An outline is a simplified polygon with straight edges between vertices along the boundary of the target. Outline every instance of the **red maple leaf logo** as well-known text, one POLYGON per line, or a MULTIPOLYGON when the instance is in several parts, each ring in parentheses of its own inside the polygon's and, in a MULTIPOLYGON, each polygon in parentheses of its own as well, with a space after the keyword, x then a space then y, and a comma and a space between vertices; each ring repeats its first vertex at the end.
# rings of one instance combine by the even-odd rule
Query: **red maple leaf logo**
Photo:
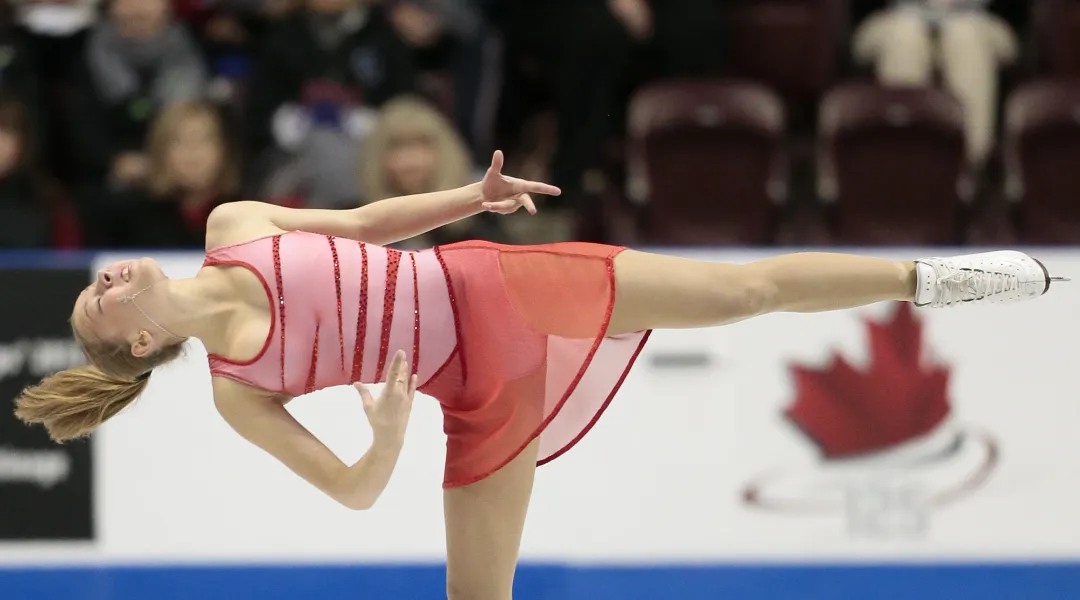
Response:
POLYGON ((950 412, 947 394, 949 372, 946 367, 922 365, 922 326, 908 303, 901 303, 889 322, 867 322, 870 345, 870 364, 866 370, 860 371, 834 352, 831 365, 822 371, 796 365, 791 367, 795 379, 796 399, 785 412, 786 416, 817 445, 827 460, 843 459, 885 450, 928 433, 940 424, 950 412))

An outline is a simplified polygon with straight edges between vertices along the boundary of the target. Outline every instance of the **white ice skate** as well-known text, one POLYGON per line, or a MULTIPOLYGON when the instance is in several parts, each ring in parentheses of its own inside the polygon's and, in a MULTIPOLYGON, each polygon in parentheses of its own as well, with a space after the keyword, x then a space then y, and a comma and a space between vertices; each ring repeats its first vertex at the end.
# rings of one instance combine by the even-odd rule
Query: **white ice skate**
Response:
POLYGON ((1067 277, 1052 277, 1041 262, 1021 252, 1015 251, 998 251, 942 258, 927 258, 916 261, 918 284, 915 301, 915 306, 938 308, 973 302, 1008 303, 1032 299, 1047 293, 1052 281, 1068 281, 1067 277))

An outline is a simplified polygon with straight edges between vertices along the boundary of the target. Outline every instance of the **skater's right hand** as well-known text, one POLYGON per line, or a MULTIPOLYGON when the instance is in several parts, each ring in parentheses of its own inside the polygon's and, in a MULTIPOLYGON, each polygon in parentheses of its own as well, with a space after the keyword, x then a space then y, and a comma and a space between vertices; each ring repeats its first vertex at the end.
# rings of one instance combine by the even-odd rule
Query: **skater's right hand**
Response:
POLYGON ((399 350, 395 354, 389 368, 386 384, 381 394, 376 399, 362 383, 353 384, 361 396, 366 415, 372 427, 375 444, 386 445, 400 445, 403 441, 410 415, 417 384, 417 375, 409 375, 409 367, 404 351, 399 350))

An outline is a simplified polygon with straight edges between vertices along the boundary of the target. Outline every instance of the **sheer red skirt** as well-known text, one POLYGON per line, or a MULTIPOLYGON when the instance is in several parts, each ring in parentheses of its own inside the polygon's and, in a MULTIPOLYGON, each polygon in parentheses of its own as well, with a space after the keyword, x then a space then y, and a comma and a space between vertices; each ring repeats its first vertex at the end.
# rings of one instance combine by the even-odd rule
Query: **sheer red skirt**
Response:
POLYGON ((615 302, 614 258, 624 248, 575 242, 533 246, 508 246, 482 242, 465 242, 437 248, 452 291, 459 345, 444 367, 421 389, 441 402, 448 445, 443 487, 463 486, 484 478, 504 466, 539 436, 539 464, 545 464, 566 452, 592 428, 618 390, 648 338, 648 330, 615 337, 604 336, 615 302))

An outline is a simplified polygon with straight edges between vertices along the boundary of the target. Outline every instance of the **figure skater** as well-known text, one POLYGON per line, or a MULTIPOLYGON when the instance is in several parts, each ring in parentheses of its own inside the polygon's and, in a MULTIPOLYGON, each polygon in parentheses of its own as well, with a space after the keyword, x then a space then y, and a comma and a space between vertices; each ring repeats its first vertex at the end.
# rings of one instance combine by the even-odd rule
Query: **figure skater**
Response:
POLYGON ((138 398, 154 369, 177 358, 186 339, 197 338, 207 347, 215 407, 234 430, 335 500, 350 509, 370 509, 388 483, 401 449, 415 389, 440 401, 447 438, 444 493, 448 556, 448 595, 450 599, 508 600, 536 467, 564 454, 593 426, 615 394, 653 329, 712 327, 774 312, 812 312, 838 310, 884 301, 907 301, 934 308, 981 302, 1016 302, 1046 294, 1052 279, 1040 262, 1020 252, 996 252, 902 262, 834 253, 798 253, 741 265, 705 262, 586 243, 515 246, 473 241, 404 253, 384 246, 483 211, 536 211, 531 194, 559 195, 553 186, 502 175, 503 155, 498 151, 481 182, 449 191, 394 198, 346 211, 292 209, 256 202, 237 202, 218 207, 209 218, 204 265, 193 279, 169 279, 151 258, 116 263, 102 270, 75 302, 70 323, 90 365, 53 374, 18 397, 16 413, 26 423, 41 423, 59 443, 84 436, 138 398), (355 384, 373 430, 373 444, 358 462, 346 466, 283 407, 293 398, 330 386, 355 384), (377 399, 364 385, 387 382, 377 399))

